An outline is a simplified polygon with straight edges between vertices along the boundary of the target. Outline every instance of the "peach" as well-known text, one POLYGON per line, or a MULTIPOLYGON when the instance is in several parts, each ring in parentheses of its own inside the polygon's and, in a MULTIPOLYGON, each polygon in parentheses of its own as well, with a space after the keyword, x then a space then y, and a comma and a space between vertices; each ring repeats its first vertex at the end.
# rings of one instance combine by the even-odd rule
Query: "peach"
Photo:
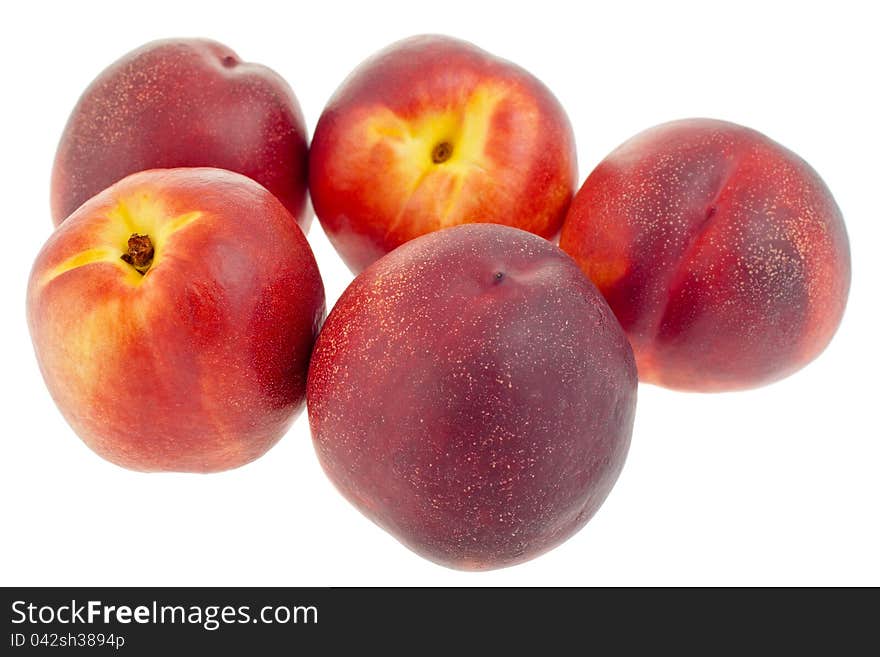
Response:
POLYGON ((39 366, 51 394, 69 424, 88 446, 107 460, 134 470, 208 472, 237 467, 260 456, 279 440, 303 405, 309 356, 324 312, 324 291, 315 261, 304 235, 282 204, 262 186, 242 175, 219 169, 185 168, 135 173, 84 203, 51 235, 33 265, 27 292, 27 318, 39 366))
POLYGON ((59 143, 52 174, 51 195, 53 220, 57 225, 86 200, 133 172, 156 168, 193 167, 215 167, 228 169, 247 175, 266 187, 283 203, 306 231, 312 218, 307 211, 307 134, 299 104, 291 88, 277 73, 262 65, 244 62, 227 46, 206 39, 172 39, 148 43, 117 60, 93 81, 74 108, 59 143))
POLYGON ((608 494, 623 465, 632 433, 637 377, 631 348, 605 301, 571 259, 549 241, 523 231, 498 225, 476 224, 445 229, 408 242, 370 266, 352 282, 336 304, 318 338, 309 371, 307 394, 309 421, 320 464, 343 495, 362 512, 417 553, 444 565, 466 569, 498 568, 530 559, 569 538, 591 518, 608 494))
POLYGON ((841 320, 849 290, 850 264, 848 241, 841 213, 825 183, 803 159, 756 131, 718 120, 692 119, 660 125, 635 136, 607 156, 589 176, 573 202, 562 231, 560 243, 601 290, 628 335, 635 352, 641 380, 683 390, 722 391, 760 386, 791 374, 816 357, 828 344, 841 320))
POLYGON ((396 43, 365 61, 345 81, 326 106, 317 125, 310 154, 310 191, 315 211, 332 244, 355 274, 404 242, 431 231, 463 223, 486 222, 511 225, 551 239, 557 235, 577 182, 576 154, 573 133, 566 114, 552 93, 531 74, 466 42, 440 36, 418 36, 396 43))

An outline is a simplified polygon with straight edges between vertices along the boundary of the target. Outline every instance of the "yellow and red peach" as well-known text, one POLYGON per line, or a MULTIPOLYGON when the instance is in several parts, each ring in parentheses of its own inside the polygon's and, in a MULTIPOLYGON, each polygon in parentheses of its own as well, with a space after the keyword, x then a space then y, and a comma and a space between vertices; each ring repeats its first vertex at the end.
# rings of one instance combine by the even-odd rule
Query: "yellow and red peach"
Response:
POLYGON ((105 459, 135 470, 211 472, 236 467, 255 459, 276 443, 302 408, 309 357, 324 311, 324 291, 314 258, 302 232, 283 205, 263 187, 243 175, 208 167, 145 171, 131 175, 83 204, 53 233, 35 261, 28 286, 27 309, 29 328, 43 377, 62 414, 85 443, 105 459))
POLYGON ((316 127, 309 159, 309 185, 314 208, 328 237, 352 271, 357 272, 407 240, 441 228, 465 223, 487 222, 511 225, 548 238, 556 237, 576 186, 577 170, 573 132, 563 108, 549 90, 531 74, 468 43, 442 36, 418 36, 396 43, 367 60, 349 76, 328 103, 316 127))
POLYGON ((635 136, 612 152, 590 175, 574 199, 563 228, 560 243, 601 290, 628 335, 634 349, 641 380, 679 389, 698 391, 725 391, 762 385, 787 376, 815 358, 829 342, 842 318, 850 282, 849 244, 841 213, 825 183, 803 159, 756 131, 720 120, 692 119, 660 125, 635 136))
POLYGON ((232 170, 253 178, 275 194, 306 231, 312 218, 306 208, 307 184, 307 134, 299 104, 288 84, 275 72, 264 66, 242 61, 229 47, 206 39, 170 39, 149 43, 125 55, 102 72, 88 87, 73 110, 59 144, 52 174, 51 196, 53 220, 57 226, 83 202, 129 174, 148 169, 183 167, 216 167, 232 170))
POLYGON ((605 301, 572 260, 550 242, 523 231, 498 225, 476 224, 446 229, 412 240, 376 262, 356 278, 335 305, 316 343, 308 378, 308 411, 314 444, 322 466, 343 495, 363 513, 416 552, 443 565, 466 569, 485 569, 511 565, 532 558, 567 539, 588 521, 609 493, 623 465, 633 426, 637 377, 631 348, 605 301))

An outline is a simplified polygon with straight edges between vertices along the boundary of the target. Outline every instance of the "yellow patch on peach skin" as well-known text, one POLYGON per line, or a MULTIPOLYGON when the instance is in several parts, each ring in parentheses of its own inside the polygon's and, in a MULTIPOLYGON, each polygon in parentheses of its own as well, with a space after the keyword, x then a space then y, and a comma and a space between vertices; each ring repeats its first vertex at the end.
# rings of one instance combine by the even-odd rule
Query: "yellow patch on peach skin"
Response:
POLYGON ((109 247, 103 246, 85 250, 63 261, 45 273, 40 279, 40 285, 44 286, 49 282, 64 273, 84 266, 98 262, 114 262, 118 260, 121 263, 119 250, 109 247))
MULTIPOLYGON (((394 191, 397 222, 402 220, 410 200, 425 186, 433 190, 445 190, 434 206, 433 219, 441 226, 457 223, 455 211, 465 185, 465 178, 476 171, 481 173, 491 168, 492 164, 486 153, 493 117, 499 105, 509 92, 500 86, 485 84, 476 87, 463 101, 460 108, 449 107, 412 118, 402 117, 386 107, 376 108, 366 113, 354 131, 363 136, 364 152, 368 153, 377 147, 387 149, 392 153, 393 175, 400 182, 394 191), (449 158, 441 162, 434 162, 433 155, 438 144, 450 144, 451 152, 449 158)), ((374 190, 377 195, 387 196, 390 191, 386 188, 374 190)), ((387 229, 391 232, 395 227, 393 222, 387 229)))
POLYGON ((66 361, 72 363, 82 385, 87 386, 93 385, 100 380, 95 370, 107 366, 104 356, 115 353, 115 346, 122 337, 123 329, 120 323, 121 311, 119 299, 106 299, 100 306, 92 309, 69 324, 65 341, 66 361))
POLYGON ((397 152, 402 163, 415 170, 425 170, 434 166, 455 169, 470 165, 487 165, 484 153, 494 112, 506 93, 503 89, 488 85, 477 86, 467 98, 460 109, 452 108, 429 112, 411 119, 398 115, 385 106, 366 113, 359 131, 366 137, 365 145, 368 150, 379 142, 386 142, 397 152), (440 164, 433 162, 432 156, 435 147, 444 141, 452 145, 451 158, 440 164))
POLYGON ((106 423, 105 409, 98 399, 112 393, 112 387, 106 386, 105 373, 112 369, 117 345, 126 338, 131 319, 122 312, 121 299, 114 297, 106 297, 83 299, 75 290, 64 285, 38 293, 49 295, 41 305, 42 312, 51 315, 42 317, 36 328, 42 335, 35 343, 43 347, 37 351, 41 366, 46 373, 50 389, 60 408, 68 410, 64 414, 80 435, 100 434, 100 427, 106 423))
POLYGON ((124 276, 124 280, 131 285, 140 285, 146 278, 120 258, 128 249, 128 239, 135 233, 148 235, 153 243, 155 252, 152 267, 156 267, 159 263, 170 236, 200 218, 203 212, 193 211, 171 217, 162 202, 155 193, 145 191, 123 197, 105 213, 102 224, 95 230, 95 240, 99 245, 77 253, 53 267, 40 278, 40 285, 44 286, 59 276, 72 270, 99 262, 114 264, 124 276))

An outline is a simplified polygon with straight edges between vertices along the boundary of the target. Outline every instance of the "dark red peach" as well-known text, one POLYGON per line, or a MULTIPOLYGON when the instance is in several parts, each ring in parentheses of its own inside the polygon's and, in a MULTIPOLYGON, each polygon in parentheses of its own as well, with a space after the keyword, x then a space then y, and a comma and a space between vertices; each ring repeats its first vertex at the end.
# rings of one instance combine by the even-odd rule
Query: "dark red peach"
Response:
POLYGON ((127 54, 105 69, 88 87, 73 110, 59 144, 52 174, 51 202, 54 223, 58 225, 82 203, 129 174, 148 169, 184 167, 217 167, 242 173, 263 185, 283 203, 305 231, 312 219, 306 208, 307 184, 307 133, 299 105, 291 88, 278 74, 264 66, 242 61, 229 47, 207 39, 171 39, 149 43, 127 54))
POLYGON ((547 240, 517 229, 489 224, 475 224, 442 230, 410 241, 373 264, 355 279, 336 304, 317 341, 310 368, 307 390, 308 412, 315 448, 326 473, 351 503, 417 553, 447 566, 469 569, 498 568, 530 559, 569 538, 591 518, 608 494, 623 465, 630 440, 636 400, 636 371, 631 349, 605 301, 571 259, 547 240))
POLYGON ((772 382, 796 371, 817 356, 829 342, 841 320, 849 289, 850 263, 848 241, 841 213, 825 183, 803 159, 754 130, 717 120, 697 119, 661 124, 634 137, 612 152, 590 175, 572 203, 559 242, 603 293, 627 334, 635 352, 641 380, 683 390, 718 391, 747 388, 772 382))

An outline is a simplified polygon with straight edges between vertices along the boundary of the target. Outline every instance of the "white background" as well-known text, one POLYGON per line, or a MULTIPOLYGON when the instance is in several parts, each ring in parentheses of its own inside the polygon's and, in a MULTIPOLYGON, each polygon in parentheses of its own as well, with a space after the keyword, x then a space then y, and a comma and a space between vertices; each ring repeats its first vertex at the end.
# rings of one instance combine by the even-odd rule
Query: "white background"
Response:
MULTIPOLYGON (((3 9, 0 174, 3 238, 0 242, 2 409, 0 432, 0 585, 719 585, 880 584, 880 431, 877 427, 880 254, 877 17, 865 13, 872 3, 694 3, 418 2, 177 2, 10 4, 3 9), (57 140, 79 94, 107 64, 148 40, 172 36, 204 36, 223 41, 246 59, 269 65, 289 80, 300 100, 311 132, 327 99, 349 71, 370 53, 400 38, 423 32, 441 32, 467 39, 534 72, 557 94, 575 126, 582 180, 614 146, 647 126, 692 115, 723 118, 754 127, 799 153, 819 171, 835 195, 846 219, 853 255, 853 285, 845 320, 827 352, 804 370, 783 382, 751 392, 713 395, 682 394, 642 385, 633 442, 625 470, 607 502, 583 531, 552 552, 521 566, 485 573, 462 573, 441 568, 412 554, 350 507, 324 476, 313 453, 304 412, 281 442, 259 461, 231 472, 209 476, 132 473, 103 461, 82 445, 57 412, 40 378, 25 324, 25 284, 32 260, 50 233, 49 176, 57 140)), ((315 222, 310 235, 331 305, 351 278, 315 222)))

